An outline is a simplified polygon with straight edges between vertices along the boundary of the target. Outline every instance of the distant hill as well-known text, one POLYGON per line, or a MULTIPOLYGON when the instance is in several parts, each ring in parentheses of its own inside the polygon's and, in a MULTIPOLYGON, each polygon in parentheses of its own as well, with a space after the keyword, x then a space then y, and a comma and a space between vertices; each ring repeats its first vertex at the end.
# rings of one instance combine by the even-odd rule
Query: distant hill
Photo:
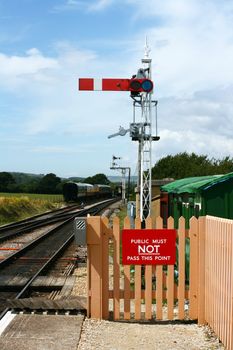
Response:
MULTIPOLYGON (((107 176, 110 181, 114 183, 119 182, 121 182, 122 177, 120 176, 107 176)), ((137 176, 132 176, 131 179, 131 183, 136 183, 137 181, 137 176)), ((126 178, 127 180, 128 176, 126 176, 126 178)))
POLYGON ((76 182, 81 182, 85 179, 82 177, 70 177, 65 180, 76 182))
MULTIPOLYGON (((33 174, 29 173, 13 172, 9 172, 14 178, 17 184, 21 184, 29 182, 33 180, 39 180, 44 177, 45 174, 33 174)), ((61 178, 61 180, 65 180, 70 181, 79 182, 85 179, 82 177, 70 177, 68 178, 61 178)))

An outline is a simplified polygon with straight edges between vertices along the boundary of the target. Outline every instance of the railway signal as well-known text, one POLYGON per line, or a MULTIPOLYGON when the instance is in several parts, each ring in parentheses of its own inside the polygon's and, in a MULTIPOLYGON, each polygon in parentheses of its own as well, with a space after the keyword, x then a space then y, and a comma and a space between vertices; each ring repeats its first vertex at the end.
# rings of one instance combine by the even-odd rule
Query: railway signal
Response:
POLYGON ((122 176, 122 201, 125 205, 126 201, 126 172, 128 169, 128 193, 127 197, 129 201, 130 180, 130 174, 131 170, 130 167, 123 167, 118 165, 115 161, 121 159, 121 157, 117 157, 113 155, 112 158, 112 163, 110 169, 113 170, 118 170, 121 172, 122 176))
POLYGON ((152 141, 157 141, 160 139, 157 135, 157 101, 152 100, 152 96, 154 85, 151 79, 151 65, 152 61, 149 57, 149 49, 146 42, 145 50, 145 54, 142 60, 143 68, 138 69, 137 73, 130 78, 105 78, 101 79, 87 78, 79 78, 78 90, 95 91, 129 91, 131 96, 134 101, 133 104, 134 110, 133 121, 130 125, 129 129, 120 128, 118 132, 109 136, 109 138, 117 136, 124 136, 128 131, 133 141, 138 141, 138 180, 137 189, 140 196, 139 214, 142 222, 151 214, 151 157, 152 141), (152 136, 152 110, 155 109, 156 136, 152 136), (140 110, 140 122, 136 122, 136 110, 138 106, 140 110))
POLYGON ((126 91, 137 92, 137 93, 141 92, 145 92, 150 93, 153 89, 153 82, 149 79, 145 78, 141 79, 134 78, 128 79, 123 79, 119 78, 117 79, 105 78, 101 79, 91 78, 80 78, 79 81, 78 87, 80 91, 126 91))
POLYGON ((152 91, 153 89, 153 82, 149 79, 136 79, 134 78, 130 80, 129 86, 129 90, 132 92, 141 93, 139 92, 144 92, 148 93, 152 91))

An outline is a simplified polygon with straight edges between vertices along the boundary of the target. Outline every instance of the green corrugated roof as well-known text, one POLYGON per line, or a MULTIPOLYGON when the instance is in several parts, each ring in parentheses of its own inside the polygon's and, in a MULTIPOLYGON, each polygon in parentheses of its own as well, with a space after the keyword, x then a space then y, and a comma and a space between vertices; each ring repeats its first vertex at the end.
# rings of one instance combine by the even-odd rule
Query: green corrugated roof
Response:
POLYGON ((227 173, 229 174, 221 175, 202 176, 200 177, 191 177, 178 180, 170 183, 161 187, 161 190, 170 193, 194 193, 199 192, 215 185, 221 182, 223 182, 233 178, 233 173, 227 173))

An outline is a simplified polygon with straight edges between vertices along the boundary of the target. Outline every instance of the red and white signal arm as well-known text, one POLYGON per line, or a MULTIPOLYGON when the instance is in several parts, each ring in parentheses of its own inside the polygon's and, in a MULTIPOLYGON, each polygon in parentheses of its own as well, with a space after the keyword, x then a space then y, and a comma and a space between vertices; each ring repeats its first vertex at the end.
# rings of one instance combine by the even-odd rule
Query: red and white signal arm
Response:
POLYGON ((116 79, 108 78, 99 79, 93 78, 79 78, 78 90, 85 91, 124 91, 141 92, 145 92, 150 93, 153 89, 153 82, 149 79, 139 79, 131 78, 133 79, 114 78, 116 79))
POLYGON ((107 79, 87 78, 80 78, 79 81, 79 90, 100 91, 128 91, 129 89, 129 83, 130 79, 107 79))

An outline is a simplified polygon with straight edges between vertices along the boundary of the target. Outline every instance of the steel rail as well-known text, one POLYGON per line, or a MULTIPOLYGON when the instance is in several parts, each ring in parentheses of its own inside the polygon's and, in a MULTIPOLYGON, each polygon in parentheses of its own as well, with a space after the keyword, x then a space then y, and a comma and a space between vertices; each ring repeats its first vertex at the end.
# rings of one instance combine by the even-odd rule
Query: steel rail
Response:
MULTIPOLYGON (((38 243, 45 241, 47 237, 51 236, 62 229, 69 225, 72 221, 77 215, 73 215, 73 216, 54 229, 51 230, 42 236, 38 238, 24 247, 20 250, 14 253, 0 263, 0 270, 5 269, 3 268, 15 261, 26 252, 34 247, 38 247, 38 243)), ((53 253, 51 257, 47 259, 45 263, 31 276, 21 291, 17 294, 16 299, 18 299, 24 295, 29 289, 31 284, 39 274, 47 268, 57 259, 58 255, 66 249, 66 248, 74 238, 73 225, 72 227, 72 231, 69 230, 68 237, 57 250, 53 253)), ((114 199, 103 202, 90 208, 80 211, 82 212, 81 216, 87 215, 89 213, 95 215, 111 204, 118 200, 114 199)), ((0 319, 5 315, 10 308, 6 308, 0 315, 0 319)), ((63 229, 62 232, 63 234, 63 229)))
MULTIPOLYGON (((57 223, 66 219, 69 219, 70 217, 79 216, 84 216, 86 212, 91 212, 92 208, 91 206, 90 208, 86 209, 79 210, 78 212, 74 213, 74 208, 70 209, 71 212, 69 212, 61 213, 57 215, 55 214, 51 219, 51 217, 43 219, 40 221, 37 220, 33 222, 24 223, 20 223, 19 227, 22 227, 18 229, 17 224, 16 226, 11 228, 12 227, 6 228, 4 231, 2 228, 2 233, 0 233, 0 243, 11 238, 22 234, 27 233, 35 229, 45 226, 45 225, 57 223)), ((94 209, 97 205, 98 206, 102 204, 98 203, 93 206, 94 209)), ((116 199, 110 199, 109 202, 116 201, 116 199)), ((107 201, 101 202, 104 206, 104 204, 107 201)))
POLYGON ((46 218, 50 215, 55 216, 59 215, 59 213, 65 213, 66 211, 70 211, 75 209, 75 208, 79 209, 81 208, 80 205, 74 204, 76 205, 71 205, 66 207, 57 209, 40 214, 35 215, 19 221, 7 224, 0 226, 0 232, 3 232, 9 229, 16 227, 20 227, 28 223, 30 223, 34 221, 38 221, 38 219, 41 219, 46 218))
POLYGON ((40 243, 40 242, 59 230, 60 229, 64 226, 66 225, 76 217, 84 216, 88 214, 92 214, 95 215, 99 213, 107 204, 108 206, 110 201, 99 204, 98 204, 90 208, 82 210, 77 213, 73 213, 72 216, 65 220, 63 223, 47 232, 26 245, 19 250, 11 254, 7 257, 4 260, 0 261, 0 269, 4 266, 10 263, 15 259, 22 255, 23 254, 28 250, 40 243))
POLYGON ((52 229, 30 242, 19 250, 13 253, 0 262, 0 272, 1 270, 1 269, 15 260, 21 256, 30 249, 37 245, 44 240, 55 233, 64 226, 65 226, 73 219, 71 218, 65 221, 60 225, 55 228, 52 229))
POLYGON ((43 222, 39 222, 24 226, 24 227, 19 229, 13 230, 12 231, 0 234, 0 243, 19 235, 27 233, 39 228, 52 224, 54 224, 64 220, 68 219, 73 216, 73 212, 72 214, 67 214, 62 217, 46 219, 47 220, 43 220, 43 222))
POLYGON ((20 224, 16 223, 9 227, 5 227, 0 230, 0 242, 15 235, 21 234, 22 233, 26 233, 36 228, 42 227, 49 223, 55 223, 67 218, 68 218, 73 214, 74 210, 74 208, 73 208, 68 211, 67 209, 64 213, 62 213, 56 214, 51 217, 41 218, 43 219, 33 221, 25 222, 20 223, 20 224))
MULTIPOLYGON (((15 299, 19 299, 25 295, 28 291, 31 285, 36 278, 54 262, 61 254, 72 241, 74 238, 74 234, 72 234, 54 253, 43 265, 28 281, 20 292, 16 295, 15 299)), ((10 309, 11 308, 7 307, 1 312, 0 317, 0 321, 10 309)))
POLYGON ((38 271, 33 277, 31 277, 27 283, 21 291, 17 294, 16 299, 18 299, 21 297, 23 297, 28 290, 35 279, 51 265, 64 251, 69 244, 71 243, 74 238, 74 235, 71 235, 64 243, 61 247, 59 247, 57 251, 52 255, 38 271))

